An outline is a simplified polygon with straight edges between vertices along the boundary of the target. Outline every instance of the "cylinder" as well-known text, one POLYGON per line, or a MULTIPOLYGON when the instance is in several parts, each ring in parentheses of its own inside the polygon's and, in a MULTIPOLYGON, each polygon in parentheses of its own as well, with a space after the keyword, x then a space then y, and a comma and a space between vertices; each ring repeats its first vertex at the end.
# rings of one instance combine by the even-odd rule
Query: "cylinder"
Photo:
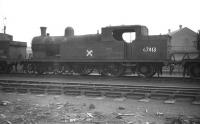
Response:
POLYGON ((48 28, 44 27, 40 27, 41 31, 41 36, 46 36, 46 29, 48 28))

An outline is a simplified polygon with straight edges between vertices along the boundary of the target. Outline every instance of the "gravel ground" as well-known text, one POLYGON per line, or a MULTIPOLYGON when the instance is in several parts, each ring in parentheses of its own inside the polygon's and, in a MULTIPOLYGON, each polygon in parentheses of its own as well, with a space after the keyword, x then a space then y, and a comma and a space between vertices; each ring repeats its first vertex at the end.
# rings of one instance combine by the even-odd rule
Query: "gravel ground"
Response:
POLYGON ((165 124, 167 118, 177 117, 184 114, 184 118, 195 117, 199 117, 200 113, 200 105, 193 105, 189 102, 184 102, 178 101, 174 104, 164 104, 162 100, 150 100, 150 102, 139 102, 138 100, 118 98, 91 97, 82 96, 48 95, 19 94, 12 93, 0 93, 0 121, 8 121, 4 124, 46 124, 59 124, 63 123, 68 124, 88 124, 92 123, 101 124, 165 124))

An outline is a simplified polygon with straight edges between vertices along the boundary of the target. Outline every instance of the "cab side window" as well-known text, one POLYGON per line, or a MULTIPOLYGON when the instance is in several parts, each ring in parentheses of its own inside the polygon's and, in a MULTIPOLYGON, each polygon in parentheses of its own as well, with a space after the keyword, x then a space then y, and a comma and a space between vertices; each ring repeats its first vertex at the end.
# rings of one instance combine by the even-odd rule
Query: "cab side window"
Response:
POLYGON ((117 40, 119 41, 123 41, 127 43, 131 43, 131 42, 135 41, 136 37, 136 32, 135 32, 131 30, 116 30, 112 32, 113 37, 117 40))

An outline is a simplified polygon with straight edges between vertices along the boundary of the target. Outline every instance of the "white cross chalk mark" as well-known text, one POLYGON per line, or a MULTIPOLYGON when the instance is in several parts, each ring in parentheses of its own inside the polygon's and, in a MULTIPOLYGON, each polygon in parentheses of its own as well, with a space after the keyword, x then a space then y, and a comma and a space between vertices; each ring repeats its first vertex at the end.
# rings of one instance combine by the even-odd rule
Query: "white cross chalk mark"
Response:
POLYGON ((88 50, 85 52, 87 52, 86 56, 93 56, 93 50, 88 50))

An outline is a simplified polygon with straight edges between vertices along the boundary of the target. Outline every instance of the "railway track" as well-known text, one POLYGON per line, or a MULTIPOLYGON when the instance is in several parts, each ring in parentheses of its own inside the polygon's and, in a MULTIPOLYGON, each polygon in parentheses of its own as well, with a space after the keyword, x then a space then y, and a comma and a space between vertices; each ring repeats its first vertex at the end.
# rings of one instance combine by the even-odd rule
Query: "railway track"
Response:
POLYGON ((16 74, 1 74, 0 76, 5 79, 10 78, 26 78, 24 79, 31 78, 54 78, 71 79, 93 79, 97 80, 95 79, 114 80, 128 80, 140 82, 148 81, 153 82, 166 82, 164 81, 171 82, 183 82, 196 83, 200 82, 200 79, 197 78, 193 79, 187 77, 175 76, 169 76, 157 77, 157 76, 150 78, 146 78, 135 76, 125 76, 115 77, 111 77, 96 75, 81 76, 79 75, 50 75, 46 74, 48 75, 43 74, 45 75, 29 74, 25 74, 20 73, 16 74))
POLYGON ((63 94, 68 95, 73 95, 77 96, 79 95, 94 96, 96 97, 101 96, 112 97, 119 98, 117 97, 140 99, 161 99, 167 101, 175 101, 169 103, 173 103, 178 99, 189 99, 191 100, 193 104, 199 104, 200 96, 200 87, 191 87, 159 86, 143 85, 139 86, 127 85, 116 85, 93 83, 82 83, 58 82, 52 82, 30 81, 26 81, 4 80, 0 80, 0 89, 2 92, 13 93, 13 92, 20 93, 42 94, 48 94, 59 95, 63 94))

